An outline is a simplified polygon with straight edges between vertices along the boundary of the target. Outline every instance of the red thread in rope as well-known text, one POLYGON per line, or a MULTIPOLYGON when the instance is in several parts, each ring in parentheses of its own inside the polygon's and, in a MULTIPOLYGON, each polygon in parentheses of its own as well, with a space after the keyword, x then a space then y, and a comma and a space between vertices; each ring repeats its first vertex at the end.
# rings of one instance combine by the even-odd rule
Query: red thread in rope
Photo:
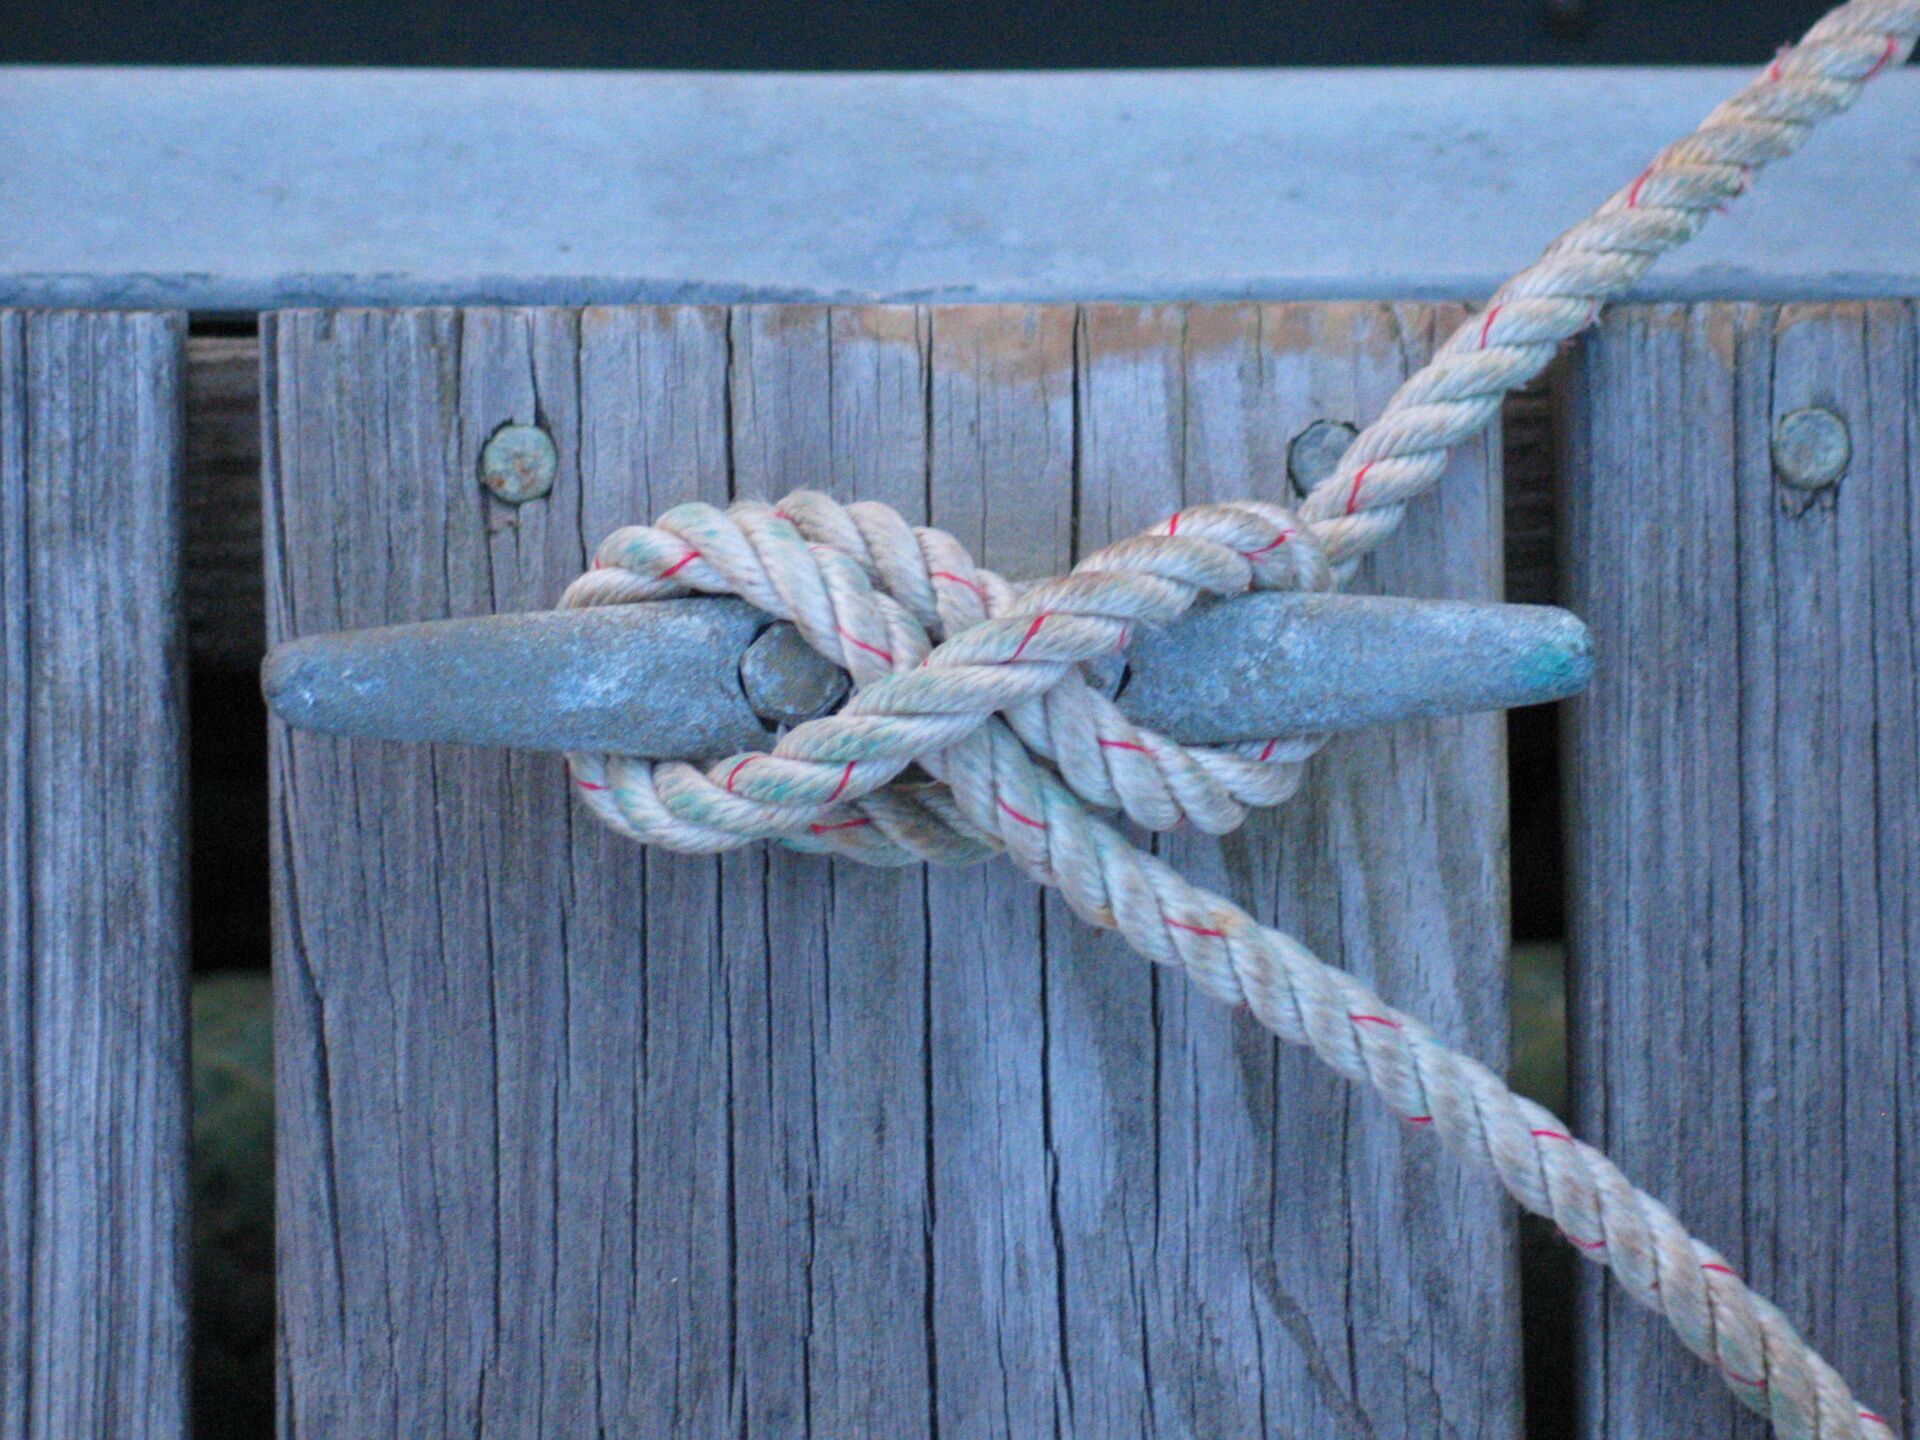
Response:
POLYGON ((1183 512, 1176 512, 1170 519, 1168 523, 1168 535, 1171 536, 1177 535, 1178 528, 1183 512))
POLYGON ((1857 1409, 1859 1417, 1887 1428, 1891 1428, 1890 1422, 1876 1413, 1865 1409, 1857 1409))
POLYGON ((1345 513, 1350 516, 1356 512, 1361 487, 1367 474, 1376 462, 1370 460, 1356 473, 1346 505, 1345 513))
POLYGON ((734 788, 734 782, 739 773, 749 764, 762 757, 755 755, 749 755, 738 761, 729 773, 725 781, 725 789, 731 793, 734 788))
POLYGON ((1737 1279, 1737 1272, 1727 1265, 1716 1262, 1702 1262, 1701 1270, 1728 1275, 1737 1279))
POLYGON ((1897 37, 1889 36, 1884 50, 1880 58, 1862 78, 1860 83, 1864 84, 1872 80, 1889 64, 1896 54, 1898 46, 1897 37))
POLYGON ((1222 929, 1200 926, 1166 918, 1164 922, 1169 927, 1211 938, 1225 938, 1226 932, 1222 929))
POLYGON ((1569 1144, 1574 1143, 1571 1136, 1563 1132, 1547 1129, 1534 1129, 1529 1132, 1533 1138, 1549 1139, 1569 1144))
POLYGON ((1756 1378, 1747 1376, 1727 1365, 1723 1362, 1717 1362, 1716 1366, 1722 1373, 1735 1382, 1763 1391, 1769 1388, 1768 1381, 1763 1378, 1756 1378))
POLYGON ((1483 350, 1488 347, 1489 335, 1491 325, 1503 307, 1499 303, 1490 307, 1486 313, 1481 329, 1479 340, 1479 348, 1483 350))
POLYGON ((598 792, 608 790, 607 786, 582 779, 574 776, 574 783, 580 788, 587 791, 598 792))
POLYGON ((1419 1126, 1430 1125, 1433 1123, 1433 1117, 1429 1115, 1404 1116, 1407 1124, 1419 1126))
POLYGON ((1278 736, 1267 741, 1260 754, 1259 759, 1262 763, 1268 761, 1279 742, 1278 736))
POLYGON ((1281 531, 1277 538, 1265 545, 1254 550, 1241 552, 1244 558, 1251 560, 1272 550, 1285 543, 1293 537, 1293 530, 1281 531))
POLYGON ((1097 743, 1102 747, 1126 750, 1146 754, 1152 753, 1146 746, 1130 741, 1106 739, 1102 738, 1097 743))
POLYGON ((1637 208, 1642 188, 1651 175, 1653 167, 1649 167, 1638 176, 1629 190, 1625 208, 1637 208))
POLYGON ((1405 1028, 1400 1022, 1389 1017, 1370 1014, 1356 1013, 1350 1013, 1349 1020, 1355 1023, 1367 1023, 1397 1030, 1405 1028))
POLYGON ((830 804, 837 800, 847 787, 853 774, 856 762, 848 762, 838 783, 826 802, 830 804))
POLYGON ((953 573, 944 571, 935 571, 930 573, 932 578, 947 580, 961 585, 971 590, 978 596, 984 600, 985 596, 984 588, 975 582, 953 573))
POLYGON ((1033 828, 1040 829, 1048 828, 1045 822, 1036 820, 1016 809, 1003 799, 996 799, 999 807, 1019 822, 1033 828))
POLYGON ((690 549, 686 554, 672 566, 661 573, 661 578, 670 578, 694 560, 699 558, 699 551, 690 549))
POLYGON ((842 627, 837 627, 839 635, 854 646, 881 659, 890 666, 894 664, 894 656, 888 651, 859 639, 842 627))
POLYGON ((1563 1229, 1560 1233, 1572 1244, 1584 1250, 1591 1251, 1597 1251, 1607 1248, 1607 1242, 1603 1239, 1589 1241, 1573 1235, 1563 1229))
POLYGON ((809 826, 811 833, 818 835, 833 831, 862 827, 872 824, 871 817, 859 817, 845 821, 830 823, 814 823, 809 826))
POLYGON ((1011 658, 1013 660, 1018 660, 1029 643, 1053 612, 1041 612, 1035 617, 1011 658))

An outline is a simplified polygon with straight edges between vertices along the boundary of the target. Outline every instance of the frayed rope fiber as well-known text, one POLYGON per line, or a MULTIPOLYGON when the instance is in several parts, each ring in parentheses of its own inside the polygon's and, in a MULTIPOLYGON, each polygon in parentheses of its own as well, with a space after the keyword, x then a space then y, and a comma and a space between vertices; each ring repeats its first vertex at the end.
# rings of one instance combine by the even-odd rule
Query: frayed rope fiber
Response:
POLYGON ((1197 507, 1086 559, 1067 575, 1022 588, 979 566, 950 535, 909 524, 889 508, 800 492, 778 504, 688 505, 610 536, 561 602, 568 607, 632 603, 692 593, 733 594, 796 626, 814 648, 850 673, 856 688, 838 713, 787 731, 769 752, 737 755, 710 768, 591 755, 569 757, 582 798, 605 823, 642 842, 709 854, 763 839, 880 864, 972 861, 1003 851, 1092 925, 1118 931, 1147 959, 1182 968, 1203 988, 1382 1096, 1395 1113, 1496 1173, 1511 1194, 1617 1277, 1786 1440, 1888 1440, 1894 1432, 1728 1263, 1551 1114, 1294 940, 1182 877, 1094 812, 1113 811, 1156 831, 1187 821, 1214 834, 1293 794, 1316 740, 1189 748, 1132 725, 1080 669, 1123 648, 1136 628, 1173 619, 1198 601, 1261 589, 1332 589, 1396 527, 1405 505, 1438 481, 1450 449, 1496 417, 1505 394, 1542 372, 1557 348, 1749 184, 1760 167, 1795 151, 1813 124, 1850 106, 1869 80, 1906 60, 1920 31, 1920 0, 1853 0, 1830 13, 1740 92, 1508 283, 1404 385, 1297 512, 1257 500, 1197 507), (901 778, 915 764, 932 780, 901 778))

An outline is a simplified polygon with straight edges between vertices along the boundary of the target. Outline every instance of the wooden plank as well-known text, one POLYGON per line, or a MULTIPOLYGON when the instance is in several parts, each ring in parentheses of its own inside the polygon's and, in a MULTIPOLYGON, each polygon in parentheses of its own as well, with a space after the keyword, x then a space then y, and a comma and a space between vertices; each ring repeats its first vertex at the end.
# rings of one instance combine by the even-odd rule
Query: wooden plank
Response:
MULTIPOLYGON (((1005 861, 929 871, 931 1057, 930 1096, 934 1165, 934 1313, 938 1351, 938 1433, 943 1440, 1099 1434, 1074 1384, 1068 1342, 1057 1124, 1101 1124, 1097 1109, 1061 1115, 1046 978, 1054 953, 1051 906, 1005 861)), ((1071 564, 1074 486, 1074 311, 1069 307, 953 307, 933 312, 929 406, 933 424, 927 480, 933 523, 955 535, 984 564, 1016 578, 1060 573, 1071 564)))
MULTIPOLYGON (((191 335, 187 347, 187 421, 186 438, 188 630, 191 660, 201 666, 253 670, 265 650, 259 479, 261 454, 259 344, 255 336, 191 335)), ((1553 394, 1549 378, 1509 398, 1503 420, 1509 600, 1552 604, 1558 597, 1554 572, 1552 423, 1553 394)), ((992 307, 966 307, 953 314, 993 313, 992 307)), ((1283 455, 1263 458, 1285 464, 1283 455)))
MULTIPOLYGON (((745 1434, 922 1436, 933 1434, 932 1262, 927 1089, 926 875, 919 868, 881 869, 758 847, 724 862, 755 923, 732 962, 739 1264, 745 1434)), ((889 503, 916 522, 926 519, 925 316, 912 309, 781 307, 736 310, 733 323, 732 420, 735 494, 771 501, 802 487, 889 503)))
MULTIPOLYGON (((61 67, 0 71, 11 143, 0 152, 0 189, 13 209, 0 269, 0 304, 168 305, 227 314, 290 306, 801 301, 1018 302, 1372 298, 1474 301, 1752 77, 1752 69, 1487 68, 874 74, 517 73, 506 105, 496 72, 61 67)), ((1887 182, 1886 166, 1920 126, 1920 76, 1897 68, 1879 77, 1853 113, 1635 287, 1642 299, 1785 298, 1914 294, 1920 287, 1920 187, 1887 182)))
MULTIPOLYGON (((1566 429, 1569 579, 1575 604, 1593 626, 1600 663, 1594 689, 1573 711, 1571 1064, 1580 1128, 1789 1314, 1870 1406, 1905 1432, 1920 1385, 1920 1220, 1910 1192, 1920 1141, 1920 988, 1912 958, 1920 949, 1920 736, 1915 715, 1920 683, 1920 469, 1915 310, 1909 303, 1776 308, 1736 306, 1634 308, 1611 314, 1570 372, 1566 429), (1838 486, 1808 499, 1775 480, 1768 438, 1781 415, 1823 405, 1847 420, 1853 460, 1838 486)), ((1710 1437, 1765 1433, 1648 1315, 1589 1271, 1581 1306, 1581 1434, 1710 1437)))
MULTIPOLYGON (((570 1088, 595 1111, 579 1128, 566 1123, 569 1188, 585 1183, 580 1202, 560 1217, 560 1240, 586 1253, 557 1273, 577 1275, 569 1325, 557 1334, 558 1371, 546 1370, 539 1424, 484 1421, 486 1434, 652 1432, 675 1436, 730 1433, 736 1424, 731 1337, 736 1333, 734 1181, 731 1150, 726 956, 731 926, 760 892, 726 882, 715 859, 610 848, 624 852, 608 867, 607 837, 576 807, 563 821, 573 853, 572 892, 561 908, 550 952, 571 971, 585 962, 573 1003, 593 1008, 599 1063, 571 1071, 570 1088), (603 1138, 609 1131, 622 1137, 610 1155, 603 1138)), ((569 537, 574 549, 548 572, 548 603, 608 530, 691 499, 721 504, 728 498, 727 315, 716 308, 589 310, 579 319, 582 477, 569 537)), ((538 1147, 541 1131, 503 1131, 503 1144, 538 1147)), ((517 1365, 499 1377, 510 1385, 540 1370, 517 1365)), ((550 794, 562 787, 543 775, 538 788, 550 794)), ((514 1249, 503 1247, 503 1264, 521 1264, 514 1249)))
MULTIPOLYGON (((1055 1075, 1083 1068, 1104 1077, 1106 1123, 1064 1128, 1062 1207, 1085 1238, 1068 1253, 1077 1394, 1116 1407, 1086 1433, 1433 1435, 1516 1436, 1520 1425, 1513 1217, 1495 1192, 1315 1063, 1171 977, 1144 969, 1109 938, 1090 939, 1060 911, 1060 955, 1050 970, 1055 1075)), ((1475 717, 1347 737, 1328 747, 1302 796, 1218 843, 1175 834, 1159 844, 1182 868, 1300 937, 1498 1068, 1506 1055, 1504 762, 1499 718, 1475 717)), ((1200 501, 1276 491, 1288 438, 1318 419, 1364 421, 1458 319, 1449 307, 1090 308, 1082 335, 1080 548, 1084 550, 1200 501)), ((1478 442, 1460 452, 1435 501, 1417 508, 1365 581, 1396 592, 1483 597, 1500 593, 1498 451, 1478 442)))
POLYGON ((7 675, 0 697, 0 786, 4 786, 4 874, 0 878, 0 1433, 7 1440, 56 1440, 85 1435, 184 1436, 187 1400, 188 1115, 184 841, 185 815, 181 586, 182 315, 0 312, 0 639, 7 675))
MULTIPOLYGON (((576 815, 552 759, 339 742, 275 732, 282 1426, 289 1433, 390 1435, 631 1432, 643 1416, 678 1415, 682 1433, 716 1433, 726 1418, 730 1251, 720 876, 716 862, 643 853, 576 815)), ((265 327, 270 624, 274 634, 547 604, 586 561, 587 537, 685 498, 725 499, 725 317, 716 311, 367 313, 272 316, 265 327), (476 483, 478 447, 507 420, 548 425, 563 459, 551 497, 513 510, 493 500, 476 483)))
MULTIPOLYGON (((1518 1379, 1510 1220, 1495 1197, 1332 1082, 1082 927, 1000 863, 960 872, 879 872, 756 847, 718 861, 641 854, 568 811, 552 763, 276 734, 282 1050, 283 1403, 290 1428, 386 1435, 623 1431, 695 1436, 1239 1433, 1514 1434, 1518 1379), (1358 1347, 1349 1326, 1402 1338, 1358 1347)), ((1446 311, 1298 309, 793 308, 288 314, 266 326, 270 619, 276 634, 548 601, 602 532, 689 494, 774 496, 804 484, 930 516, 1016 576, 1059 570, 1082 548, 1182 502, 1283 472, 1287 438, 1317 417, 1358 418, 1425 351, 1446 311), (552 497, 507 511, 474 483, 477 447, 499 422, 539 418, 553 430, 563 461, 552 497)), ((1505 1050, 1498 722, 1400 730, 1332 769, 1343 788, 1306 818, 1225 851, 1190 841, 1173 848, 1273 914, 1283 894, 1393 993, 1497 1061, 1505 1050), (1364 881, 1335 860, 1359 845, 1383 867, 1364 881)), ((1470 451, 1391 583, 1482 596, 1497 585, 1497 463, 1470 451)))

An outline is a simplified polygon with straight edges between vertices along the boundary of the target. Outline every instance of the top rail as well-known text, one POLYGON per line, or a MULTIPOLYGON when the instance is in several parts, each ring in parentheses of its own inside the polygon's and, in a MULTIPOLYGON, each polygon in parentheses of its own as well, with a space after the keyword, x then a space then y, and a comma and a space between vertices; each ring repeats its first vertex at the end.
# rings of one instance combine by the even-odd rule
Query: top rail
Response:
MULTIPOLYGON (((1 305, 171 306, 214 312, 335 304, 1480 298, 1736 87, 1747 72, 1726 69, 1344 70, 832 75, 0 67, 1 305)), ((1828 128, 1635 292, 1636 299, 1833 299, 1920 295, 1920 73, 1886 75, 1845 122, 1828 128)))

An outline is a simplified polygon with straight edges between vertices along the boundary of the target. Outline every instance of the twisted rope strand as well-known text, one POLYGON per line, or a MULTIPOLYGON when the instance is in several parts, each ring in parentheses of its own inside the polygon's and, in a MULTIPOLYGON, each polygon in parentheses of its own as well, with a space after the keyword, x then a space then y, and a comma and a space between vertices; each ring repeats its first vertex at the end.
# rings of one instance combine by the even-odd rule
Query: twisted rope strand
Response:
POLYGON ((1785 1440, 1889 1440, 1894 1432, 1735 1270, 1563 1123, 1294 940, 1185 880, 1086 807, 1118 808, 1140 824, 1231 828, 1247 806, 1286 798, 1316 742, 1189 748, 1131 726, 1086 678, 1143 624, 1163 622, 1214 596, 1336 584, 1397 524, 1405 502, 1437 481, 1448 449, 1490 421, 1505 391, 1523 383, 1666 250, 1692 237, 1710 210, 1744 190, 1756 167, 1793 151, 1814 122, 1850 105, 1867 79, 1908 56, 1920 31, 1920 0, 1853 0, 1823 20, 1754 82, 1507 285, 1403 387, 1300 513, 1256 502, 1198 507, 1024 591, 974 564, 954 539, 871 504, 842 507, 820 495, 792 495, 780 505, 685 506, 609 537, 562 605, 628 603, 694 592, 735 594, 796 625, 812 646, 849 672, 856 688, 841 712, 789 730, 769 752, 741 754, 708 769, 589 754, 569 757, 584 801, 607 823, 642 842, 713 853, 763 838, 876 863, 973 860, 1002 849, 1094 926, 1117 930, 1148 959, 1182 968, 1209 994, 1247 1007, 1276 1034, 1375 1090, 1409 1123, 1434 1129, 1451 1149, 1491 1167, 1519 1204, 1554 1221, 1585 1256, 1607 1266, 1785 1440), (901 778, 917 762, 933 782, 901 778))
POLYGON ((1817 22, 1799 44, 1785 50, 1742 91, 1716 108, 1691 135, 1665 148, 1640 175, 1552 243, 1538 261, 1502 285, 1484 310, 1461 324, 1424 368, 1405 382, 1301 507, 1341 581, 1349 578, 1361 558, 1397 529, 1406 504, 1440 480, 1451 448, 1479 432, 1495 415, 1504 395, 1542 373, 1561 343, 1596 323, 1602 305, 1629 290, 1661 255, 1694 237, 1712 214, 1746 191, 1760 168, 1795 152, 1816 123, 1852 106, 1869 80, 1907 60, 1920 33, 1920 0, 1851 0, 1817 22))
MULTIPOLYGON (((1403 1120, 1435 1130, 1450 1148, 1491 1168, 1521 1205, 1552 1220, 1586 1257, 1611 1267, 1631 1295, 1666 1318, 1685 1343, 1788 1440, 1887 1440, 1892 1430, 1854 1401, 1844 1381, 1731 1266, 1558 1119, 1349 976, 1221 897, 1196 887, 1097 817, 990 707, 1019 707, 1059 669, 1107 655, 1118 627, 1168 616, 1236 582, 1276 587, 1321 573, 1303 538, 1303 562, 1260 574, 1239 550, 1195 535, 1236 530, 1245 517, 1187 511, 1178 538, 1157 532, 1120 543, 937 647, 900 643, 890 671, 867 680, 842 712, 790 730, 770 755, 735 756, 710 768, 575 756, 576 778, 594 811, 634 838, 696 850, 732 849, 762 835, 875 862, 969 859, 1003 848, 1034 879, 1056 887, 1083 920, 1120 933, 1149 960, 1181 968, 1210 995, 1248 1009, 1283 1040, 1306 1046, 1344 1077, 1373 1086, 1403 1120), (914 759, 941 785, 890 783, 914 759), (917 723, 932 716, 944 744, 921 748, 917 723), (952 678, 966 710, 947 709, 952 678)), ((640 588, 659 594, 660 577, 691 533, 719 540, 727 571, 684 567, 665 584, 729 590, 727 572, 764 577, 775 596, 811 595, 827 587, 816 577, 773 578, 785 565, 804 564, 861 577, 841 590, 835 638, 861 610, 908 612, 893 596, 862 590, 868 570, 828 546, 806 546, 783 526, 759 526, 765 506, 740 505, 752 558, 734 551, 728 515, 699 506, 668 513, 658 533, 639 526, 608 538, 599 560, 635 565, 611 583, 596 569, 569 591, 567 604, 590 604, 640 588)), ((952 537, 914 530, 911 542, 955 562, 952 537)), ((917 578, 898 553, 870 568, 901 577, 910 594, 917 578)), ((783 501, 783 511, 834 505, 821 496, 783 501)))
MULTIPOLYGON (((1134 725, 1069 662, 1054 658, 1075 638, 1091 635, 1091 650, 1072 649, 1074 661, 1114 655, 1137 624, 1175 618, 1199 596, 1326 586, 1325 565, 1289 511, 1255 501, 1194 508, 1179 516, 1181 533, 1125 540, 1086 559, 1071 575, 1019 592, 993 572, 978 568, 951 535, 878 519, 876 505, 843 507, 824 496, 801 492, 774 506, 743 502, 724 512, 699 503, 675 507, 652 526, 625 527, 604 540, 593 568, 562 596, 563 607, 618 603, 696 592, 738 594, 797 627, 813 646, 865 686, 897 668, 892 684, 856 695, 841 715, 790 731, 766 757, 736 756, 702 775, 690 766, 574 756, 575 776, 590 797, 609 787, 606 809, 633 809, 622 828, 676 848, 724 849, 759 837, 795 835, 803 818, 814 837, 862 818, 890 837, 896 828, 857 806, 936 742, 953 739, 997 708, 1034 751, 1056 762, 1082 797, 1157 830, 1187 821, 1212 834, 1236 829, 1249 805, 1275 805, 1293 793, 1316 740, 1302 739, 1223 747, 1187 747, 1134 725), (850 571, 891 581, 898 593, 782 576, 812 555, 844 582, 850 571), (659 785, 703 801, 686 800, 678 824, 653 807, 659 785), (854 813, 803 816, 791 806, 816 798, 854 813), (846 748, 855 727, 877 747, 856 757, 846 748), (850 533, 863 521, 873 532, 849 555, 850 533), (885 635, 910 618, 921 626, 913 636, 885 635), (929 656, 927 632, 950 639, 929 656), (837 723, 845 734, 825 739, 820 728, 837 723)), ((916 810, 924 825, 897 840, 885 863, 953 858, 960 831, 916 810)), ((824 844, 879 862, 880 836, 841 834, 824 844)))

